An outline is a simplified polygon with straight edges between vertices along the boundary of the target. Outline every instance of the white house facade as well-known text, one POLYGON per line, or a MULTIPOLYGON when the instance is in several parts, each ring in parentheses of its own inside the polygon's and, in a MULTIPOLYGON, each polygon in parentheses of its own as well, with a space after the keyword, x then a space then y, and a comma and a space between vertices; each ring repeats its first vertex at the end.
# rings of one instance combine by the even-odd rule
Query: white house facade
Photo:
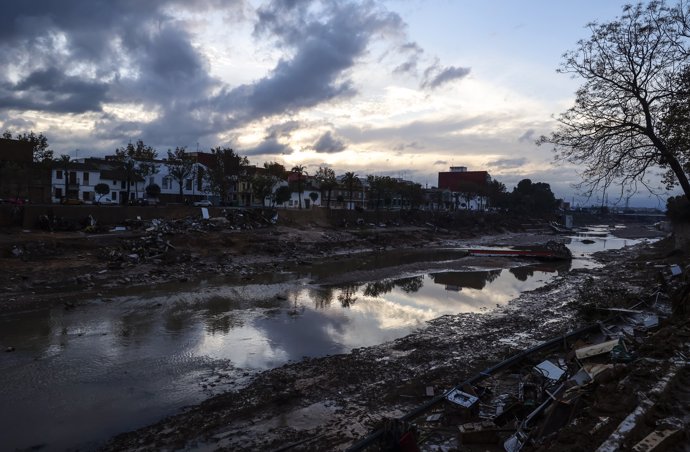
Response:
POLYGON ((104 183, 111 189, 106 196, 116 202, 123 204, 127 198, 130 202, 146 199, 146 185, 157 184, 161 189, 159 199, 171 202, 180 202, 196 200, 206 196, 210 193, 209 184, 204 176, 207 170, 205 166, 199 163, 195 163, 189 176, 183 180, 182 195, 184 199, 180 199, 180 183, 170 175, 169 169, 162 160, 154 163, 155 170, 153 174, 145 178, 135 176, 128 189, 126 174, 117 163, 102 159, 88 158, 65 163, 57 162, 51 171, 51 198, 54 203, 59 203, 65 198, 81 200, 86 203, 97 202, 101 196, 95 190, 96 185, 104 183))

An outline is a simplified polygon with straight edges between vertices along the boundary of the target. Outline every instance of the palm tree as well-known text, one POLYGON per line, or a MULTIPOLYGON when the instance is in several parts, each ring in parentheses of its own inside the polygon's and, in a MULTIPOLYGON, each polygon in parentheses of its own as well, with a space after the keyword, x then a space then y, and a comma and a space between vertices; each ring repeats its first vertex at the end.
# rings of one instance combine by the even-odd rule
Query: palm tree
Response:
POLYGON ((330 209, 331 194, 333 189, 337 186, 337 182, 334 170, 328 167, 319 167, 315 177, 320 184, 320 189, 327 191, 327 202, 326 207, 330 209))
POLYGON ((295 165, 291 170, 291 172, 297 175, 297 187, 299 204, 299 208, 302 209, 302 176, 306 174, 305 167, 301 165, 295 165))
POLYGON ((348 189, 349 197, 349 201, 348 208, 349 210, 353 209, 353 194, 355 185, 359 183, 359 180, 357 174, 353 172, 345 172, 343 179, 348 189))

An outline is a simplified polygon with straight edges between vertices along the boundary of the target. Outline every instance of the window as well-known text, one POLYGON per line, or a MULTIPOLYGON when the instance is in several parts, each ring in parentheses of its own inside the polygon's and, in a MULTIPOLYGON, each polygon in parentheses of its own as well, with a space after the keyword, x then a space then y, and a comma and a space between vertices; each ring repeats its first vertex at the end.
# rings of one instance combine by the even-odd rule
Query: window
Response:
POLYGON ((56 170, 56 179, 62 179, 63 177, 63 171, 61 170, 56 170))
POLYGON ((117 180, 113 180, 113 186, 117 186, 118 182, 117 180))
POLYGON ((123 180, 121 182, 121 188, 124 189, 126 188, 126 182, 127 181, 123 180))
POLYGON ((151 185, 155 184, 155 179, 152 175, 150 178, 149 176, 149 184, 147 185, 151 185))
POLYGON ((111 198, 113 201, 117 200, 117 192, 114 191, 110 193, 111 197, 111 198))
MULTIPOLYGON (((83 200, 86 201, 90 201, 92 198, 92 192, 88 192, 87 191, 83 192, 83 200)), ((89 173, 85 173, 85 175, 87 174, 89 173)))
POLYGON ((62 198, 63 196, 62 192, 62 188, 55 188, 55 197, 58 198, 62 198))
POLYGON ((192 179, 186 179, 185 182, 185 189, 187 190, 191 190, 192 188, 192 179))
POLYGON ((169 189, 173 187, 171 187, 170 178, 168 177, 164 177, 162 180, 162 189, 169 189))
POLYGON ((84 172, 83 175, 83 182, 84 184, 88 184, 89 182, 89 172, 84 172))

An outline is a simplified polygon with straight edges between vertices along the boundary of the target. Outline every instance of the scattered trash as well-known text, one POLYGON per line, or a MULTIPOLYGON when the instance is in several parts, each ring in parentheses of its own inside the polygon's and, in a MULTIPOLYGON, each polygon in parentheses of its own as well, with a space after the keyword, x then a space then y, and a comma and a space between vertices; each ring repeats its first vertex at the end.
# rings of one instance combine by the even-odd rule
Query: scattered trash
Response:
POLYGON ((504 442, 504 448, 506 452, 519 452, 527 441, 529 439, 525 433, 518 431, 504 442))
POLYGON ((604 372, 613 368, 613 365, 609 364, 584 364, 583 369, 587 374, 589 376, 590 380, 595 381, 596 377, 604 372))
POLYGON ((584 368, 580 368, 574 375, 572 375, 568 381, 573 383, 578 386, 584 386, 590 383, 592 379, 590 375, 584 368))
POLYGON ((466 423, 459 426, 459 439, 461 444, 495 444, 500 441, 499 434, 500 431, 496 424, 490 421, 483 421, 476 423, 466 423))
MULTIPOLYGON (((442 427, 437 424, 442 418, 438 412, 425 417, 421 424, 413 424, 422 438, 434 437, 434 447, 456 447, 468 444, 502 444, 505 451, 516 452, 537 445, 573 421, 587 399, 584 395, 590 394, 603 383, 615 378, 627 368, 616 363, 629 363, 636 358, 635 350, 628 349, 627 340, 633 345, 641 343, 639 336, 658 325, 662 310, 651 312, 639 303, 631 308, 604 308, 617 314, 605 323, 597 323, 531 348, 490 367, 421 406, 401 419, 406 422, 432 408, 435 403, 444 403, 442 427), (443 438, 444 427, 457 426, 455 442, 443 438), (562 350, 556 353, 552 350, 560 346, 562 350), (585 345, 586 338, 591 344, 585 345)), ((664 444, 665 438, 674 436, 674 426, 657 426, 657 431, 642 442, 636 450, 657 450, 651 444, 664 444)), ((685 365, 689 360, 684 354, 678 354, 670 361, 678 365, 685 365)), ((600 418, 600 422, 594 426, 592 432, 604 428, 610 418, 600 418)), ((433 398, 433 387, 428 386, 424 394, 433 398)), ((362 450, 359 446, 367 443, 365 438, 350 450, 362 450)), ((657 300, 648 306, 656 306, 657 300)))
POLYGON ((546 360, 534 367, 536 370, 549 380, 556 381, 560 380, 565 373, 565 371, 554 364, 550 361, 546 360))
POLYGON ((619 338, 619 342, 611 351, 611 357, 612 361, 620 363, 624 363, 631 362, 634 358, 634 354, 628 351, 623 340, 619 338))
POLYGON ((442 413, 436 413, 426 417, 426 421, 429 422, 438 422, 442 417, 443 416, 442 413))
POLYGON ((581 360, 584 359, 602 354, 611 352, 614 348, 619 343, 618 339, 613 340, 581 348, 576 351, 576 357, 581 360))
POLYGON ((479 401, 478 397, 468 394, 458 389, 453 389, 446 397, 446 399, 455 404, 465 408, 469 409, 475 406, 479 401))
POLYGON ((682 270, 680 266, 674 264, 670 266, 671 276, 674 277, 678 276, 682 274, 682 270))

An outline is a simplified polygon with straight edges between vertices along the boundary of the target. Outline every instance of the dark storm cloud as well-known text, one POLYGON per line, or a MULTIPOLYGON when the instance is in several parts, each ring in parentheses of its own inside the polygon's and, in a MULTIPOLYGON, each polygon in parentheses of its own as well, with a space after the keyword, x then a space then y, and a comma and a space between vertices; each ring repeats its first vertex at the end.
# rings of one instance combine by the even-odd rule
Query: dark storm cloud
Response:
POLYGON ((442 69, 438 64, 434 64, 425 70, 424 79, 421 86, 424 88, 428 88, 433 89, 451 81, 464 78, 470 73, 471 69, 467 68, 451 66, 442 69))
POLYGON ((142 123, 135 121, 124 121, 118 120, 111 115, 105 114, 97 121, 94 132, 94 136, 101 140, 115 141, 119 144, 132 140, 132 137, 142 138, 142 123))
POLYGON ((402 27, 402 19, 396 14, 378 9, 372 3, 338 2, 273 1, 259 11, 254 36, 274 38, 278 46, 286 50, 292 56, 280 60, 269 75, 252 84, 244 85, 228 91, 219 99, 218 106, 232 113, 231 117, 239 123, 278 114, 291 113, 335 99, 350 97, 357 93, 347 73, 365 52, 368 45, 375 36, 395 32, 402 27))
POLYGON ((242 151, 242 154, 247 156, 264 155, 288 155, 293 153, 294 151, 290 146, 279 142, 276 133, 270 133, 265 137, 264 141, 255 147, 247 149, 242 151))
POLYGON ((13 132, 19 132, 24 131, 31 130, 35 129, 36 125, 33 121, 30 121, 13 115, 9 115, 5 113, 0 113, 0 121, 4 127, 2 130, 3 132, 7 130, 13 132))
POLYGON ((525 165, 529 161, 525 158, 516 158, 514 159, 499 159, 494 161, 488 162, 488 166, 499 169, 509 169, 518 168, 525 165))
MULTIPOLYGON (((24 0, 5 3, 0 17, 0 54, 4 70, 0 70, 0 116, 28 109, 53 113, 91 113, 96 123, 95 136, 104 141, 123 142, 140 138, 156 147, 195 146, 196 142, 213 142, 221 132, 226 134, 257 119, 293 113, 331 101, 349 98, 357 93, 350 71, 370 52, 373 44, 385 39, 397 56, 395 71, 416 74, 423 49, 407 38, 402 18, 373 1, 277 0, 267 2, 257 10, 254 37, 279 47, 283 56, 266 75, 253 82, 238 86, 225 86, 211 75, 209 62, 194 42, 189 24, 173 17, 172 10, 223 12, 225 18, 243 16, 244 0, 210 0, 190 2, 185 0, 24 0), (105 113, 103 105, 118 107, 122 102, 141 106, 158 117, 151 122, 105 113)), ((285 122, 268 130, 265 142, 250 151, 254 154, 285 154, 294 151, 282 143, 293 131, 306 126, 297 122, 285 122)), ((437 62, 425 73, 424 87, 433 88, 463 76, 464 68, 442 67, 437 62)), ((327 152, 336 152, 343 143, 341 138, 323 136, 315 145, 327 152)), ((399 142, 409 142, 414 138, 400 137, 399 142)))
POLYGON ((83 113, 89 111, 101 111, 102 103, 107 100, 107 84, 65 75, 62 71, 55 68, 46 68, 48 69, 34 71, 17 84, 3 84, 0 88, 0 108, 24 110, 38 110, 62 113, 83 113))
POLYGON ((274 135, 278 137, 290 137, 292 133, 296 130, 298 130, 304 126, 300 121, 292 120, 270 126, 267 130, 269 135, 274 135))
MULTIPOLYGON (((136 129, 144 139, 184 138, 193 142, 202 134, 213 130, 214 123, 211 115, 202 113, 200 104, 219 83, 209 75, 208 64, 198 50, 193 47, 191 37, 181 24, 168 15, 168 10, 189 8, 189 4, 181 0, 156 0, 137 2, 126 0, 30 0, 18 2, 7 2, 0 17, 0 57, 5 63, 5 71, 0 71, 0 109, 71 113, 98 112, 102 115, 101 122, 111 126, 110 135, 118 136, 136 129), (104 102, 128 102, 141 103, 151 109, 163 112, 155 122, 137 127, 125 120, 120 125, 117 120, 101 112, 104 102)), ((242 5, 242 1, 207 0, 193 2, 194 13, 212 8, 228 12, 242 5)))
POLYGON ((331 131, 328 131, 319 138, 313 146, 313 149, 318 152, 325 153, 335 153, 340 152, 346 149, 344 142, 340 139, 334 137, 331 131))
POLYGON ((117 85, 118 93, 123 99, 130 95, 134 100, 141 99, 170 104, 181 99, 192 100, 200 96, 207 97, 209 89, 217 83, 208 74, 210 68, 207 62, 191 44, 191 37, 185 32, 171 26, 166 26, 151 33, 141 33, 129 43, 133 58, 140 70, 139 77, 123 80, 117 85))

